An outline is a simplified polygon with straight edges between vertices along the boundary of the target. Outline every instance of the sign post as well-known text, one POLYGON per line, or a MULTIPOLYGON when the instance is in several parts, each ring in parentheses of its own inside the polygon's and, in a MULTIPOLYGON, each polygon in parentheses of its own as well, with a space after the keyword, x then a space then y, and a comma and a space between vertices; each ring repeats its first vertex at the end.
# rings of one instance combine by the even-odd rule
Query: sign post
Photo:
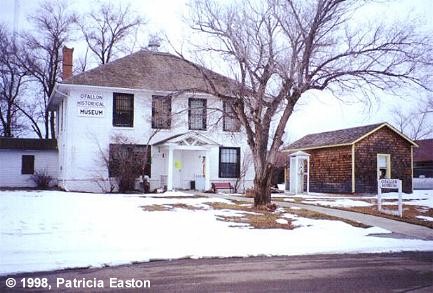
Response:
POLYGON ((401 218, 403 216, 402 199, 402 181, 398 179, 379 179, 378 182, 378 192, 377 196, 378 210, 381 212, 395 214, 394 212, 385 210, 382 209, 382 189, 398 189, 398 214, 401 218))

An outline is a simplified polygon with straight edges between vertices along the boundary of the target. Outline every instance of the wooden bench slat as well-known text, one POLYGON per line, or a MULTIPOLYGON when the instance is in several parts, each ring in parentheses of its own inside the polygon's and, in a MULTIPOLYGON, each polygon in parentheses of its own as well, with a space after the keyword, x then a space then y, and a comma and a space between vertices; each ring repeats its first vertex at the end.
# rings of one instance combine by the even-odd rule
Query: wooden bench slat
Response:
POLYGON ((215 192, 219 189, 229 189, 230 191, 234 190, 234 189, 230 182, 216 182, 211 184, 212 186, 212 191, 215 192))

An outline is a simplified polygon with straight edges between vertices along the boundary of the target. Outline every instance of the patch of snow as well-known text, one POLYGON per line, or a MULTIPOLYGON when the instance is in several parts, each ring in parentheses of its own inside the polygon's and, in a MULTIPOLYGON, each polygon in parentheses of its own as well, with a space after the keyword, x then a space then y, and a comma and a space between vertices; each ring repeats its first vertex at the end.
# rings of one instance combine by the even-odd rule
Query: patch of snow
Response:
MULTIPOLYGON (((262 255, 293 255, 323 253, 348 253, 432 250, 433 241, 386 238, 367 236, 374 233, 387 233, 387 231, 377 228, 364 229, 355 227, 340 221, 316 220, 297 217, 295 223, 301 227, 292 230, 278 229, 252 229, 248 226, 217 220, 217 216, 224 212, 212 209, 202 210, 175 209, 170 211, 143 211, 142 206, 157 204, 176 204, 206 205, 206 202, 231 202, 217 198, 187 198, 169 199, 117 194, 97 194, 50 191, 33 192, 25 191, 0 191, 0 213, 2 217, 2 224, 0 228, 0 274, 60 269, 66 268, 123 264, 154 259, 173 259, 187 257, 197 258, 208 257, 242 257, 262 255)), ((226 213, 237 214, 235 210, 226 213)))
MULTIPOLYGON (((413 190, 415 191, 411 194, 402 193, 402 197, 403 201, 403 205, 417 205, 433 209, 433 190, 413 190)), ((382 198, 385 200, 384 205, 397 205, 397 202, 386 202, 386 200, 393 199, 398 199, 398 192, 392 192, 390 193, 386 193, 382 194, 382 198)))
POLYGON ((282 218, 276 220, 276 222, 280 224, 288 224, 288 221, 285 219, 280 219, 282 218))
POLYGON ((337 199, 333 201, 308 201, 309 204, 313 204, 325 206, 336 207, 361 207, 372 206, 372 204, 365 201, 356 200, 348 199, 337 199))
POLYGON ((294 196, 286 193, 271 193, 271 198, 287 198, 291 196, 294 196))
POLYGON ((285 218, 290 219, 294 219, 298 218, 298 216, 293 214, 288 213, 284 213, 282 216, 285 218))
POLYGON ((259 213, 246 211, 237 210, 223 209, 221 210, 216 210, 215 209, 214 214, 219 216, 236 217, 241 217, 247 214, 254 215, 259 215, 259 213))
POLYGON ((311 192, 308 194, 302 194, 290 195, 290 196, 299 198, 315 200, 320 199, 355 199, 353 200, 360 199, 370 199, 377 198, 374 196, 354 195, 346 195, 327 193, 319 193, 311 192))
POLYGON ((155 193, 143 194, 141 195, 152 197, 189 197, 193 196, 194 194, 177 191, 167 191, 163 193, 155 193))
POLYGON ((425 216, 417 216, 417 218, 428 221, 433 221, 433 217, 425 216))

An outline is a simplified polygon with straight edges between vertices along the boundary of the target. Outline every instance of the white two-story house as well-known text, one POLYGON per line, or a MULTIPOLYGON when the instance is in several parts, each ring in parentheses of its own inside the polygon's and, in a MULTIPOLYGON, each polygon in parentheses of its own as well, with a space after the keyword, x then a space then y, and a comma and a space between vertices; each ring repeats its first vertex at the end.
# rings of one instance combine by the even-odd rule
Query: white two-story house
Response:
POLYGON ((142 50, 72 77, 72 49, 64 48, 64 80, 57 85, 49 103, 49 109, 57 111, 57 135, 59 156, 58 183, 64 190, 98 192, 110 190, 110 164, 106 162, 114 147, 126 142, 140 148, 149 147, 148 162, 144 172, 150 177, 150 188, 187 189, 209 190, 212 182, 230 182, 233 186, 238 179, 241 190, 252 185, 253 169, 245 137, 236 119, 231 116, 229 102, 208 94, 210 86, 217 86, 221 91, 228 90, 233 81, 209 70, 188 62, 172 54, 146 50, 142 50))

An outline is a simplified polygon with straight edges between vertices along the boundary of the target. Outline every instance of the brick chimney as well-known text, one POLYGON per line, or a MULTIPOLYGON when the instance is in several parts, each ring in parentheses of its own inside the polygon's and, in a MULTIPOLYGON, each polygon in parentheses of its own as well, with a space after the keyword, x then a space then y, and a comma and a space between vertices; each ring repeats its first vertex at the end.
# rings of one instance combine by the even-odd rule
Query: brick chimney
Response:
POLYGON ((74 48, 69 48, 65 46, 63 48, 63 62, 62 75, 62 79, 64 80, 68 78, 72 77, 73 61, 73 52, 74 48))

